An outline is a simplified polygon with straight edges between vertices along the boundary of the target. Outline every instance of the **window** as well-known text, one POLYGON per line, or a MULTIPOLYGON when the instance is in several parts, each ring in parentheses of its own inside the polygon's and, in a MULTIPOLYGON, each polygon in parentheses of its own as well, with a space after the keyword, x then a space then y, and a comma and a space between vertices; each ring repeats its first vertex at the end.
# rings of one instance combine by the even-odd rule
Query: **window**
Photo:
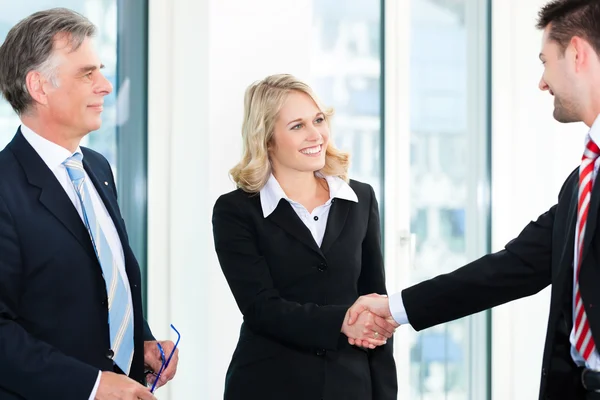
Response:
MULTIPOLYGON (((410 56, 408 68, 410 77, 410 145, 411 149, 410 176, 411 231, 416 235, 416 249, 410 283, 415 283, 455 269, 489 252, 489 203, 485 194, 489 192, 489 112, 487 107, 489 74, 488 70, 489 38, 488 4, 475 0, 410 0, 410 56)), ((487 312, 412 334, 410 347, 410 399, 482 399, 489 396, 486 371, 489 367, 487 339, 487 312)))
MULTIPOLYGON (((334 140, 338 146, 352 153, 351 177, 372 184, 382 207, 382 218, 390 228, 383 231, 411 232, 399 234, 400 241, 415 236, 417 241, 407 248, 413 254, 407 258, 398 255, 398 262, 386 255, 387 269, 392 283, 388 289, 399 289, 457 268, 489 251, 489 204, 485 195, 489 190, 489 113, 488 108, 489 4, 476 0, 410 0, 410 6, 400 5, 394 0, 364 0, 347 3, 343 8, 334 0, 313 0, 314 33, 311 60, 313 86, 322 100, 336 109, 332 127, 334 140), (408 103, 408 116, 389 124, 390 130, 381 130, 399 112, 395 105, 382 104, 384 89, 400 104, 408 103), (384 165, 393 165, 404 173, 396 174, 400 179, 388 182, 385 191, 395 195, 394 202, 384 203, 384 165), (396 60, 385 60, 382 48, 388 49, 388 42, 401 49, 391 48, 396 60), (386 68, 393 68, 388 84, 381 71, 384 59, 386 68), (406 226, 390 226, 401 220, 406 212, 406 226), (383 26, 382 16, 398 26, 383 26), (403 74, 400 80, 408 83, 389 88, 403 74), (399 16, 389 18, 387 6, 399 16), (407 259, 413 260, 408 268, 400 264, 407 259), (393 131, 399 125, 405 126, 406 132, 393 131), (399 274, 393 270, 405 267, 406 273, 399 274), (384 216, 389 214, 393 216, 388 222, 384 216)), ((489 396, 488 373, 489 369, 487 321, 486 313, 416 333, 409 329, 408 340, 395 342, 400 390, 399 396, 414 399, 482 399, 489 396)), ((385 238, 386 243, 396 246, 395 242, 385 238)))
POLYGON ((381 117, 382 110, 381 99, 382 80, 381 75, 381 0, 363 0, 344 3, 343 8, 337 0, 313 0, 313 20, 314 32, 311 61, 312 81, 315 92, 327 106, 334 106, 335 114, 332 121, 332 135, 337 147, 345 151, 349 151, 351 155, 350 177, 368 183, 373 186, 380 204, 383 200, 383 173, 381 117))

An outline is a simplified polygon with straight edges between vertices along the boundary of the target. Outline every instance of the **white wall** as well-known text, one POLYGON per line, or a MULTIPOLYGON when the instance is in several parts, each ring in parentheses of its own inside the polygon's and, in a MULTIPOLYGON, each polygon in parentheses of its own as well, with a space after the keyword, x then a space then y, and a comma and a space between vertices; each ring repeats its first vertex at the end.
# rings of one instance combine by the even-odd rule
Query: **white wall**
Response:
MULTIPOLYGON (((492 171, 492 237, 494 250, 499 250, 529 222, 555 204, 561 185, 571 171, 578 165, 583 149, 583 139, 588 129, 582 124, 562 125, 552 119, 552 96, 536 88, 544 68, 538 59, 541 43, 541 33, 535 29, 536 13, 547 0, 493 0, 493 29, 492 102, 493 106, 492 171)), ((537 398, 549 304, 550 291, 546 289, 538 295, 497 308, 493 312, 493 399, 498 400, 528 400, 537 398)))
POLYGON ((149 121, 148 291, 149 321, 157 337, 167 337, 172 322, 182 333, 180 366, 176 380, 158 393, 161 400, 176 399, 222 399, 225 373, 238 337, 241 316, 222 274, 214 252, 211 218, 213 204, 218 196, 235 188, 228 178, 228 171, 239 158, 241 150, 241 126, 244 89, 252 82, 273 73, 288 72, 305 79, 309 70, 309 52, 312 9, 310 0, 281 1, 277 0, 152 0, 150 4, 149 121))

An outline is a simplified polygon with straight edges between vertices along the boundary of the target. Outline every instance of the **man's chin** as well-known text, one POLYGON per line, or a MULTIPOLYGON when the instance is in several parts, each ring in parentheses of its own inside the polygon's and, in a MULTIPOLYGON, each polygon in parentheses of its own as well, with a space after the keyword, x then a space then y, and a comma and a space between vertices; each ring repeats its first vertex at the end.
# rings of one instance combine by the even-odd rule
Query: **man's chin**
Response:
POLYGON ((99 130, 101 128, 102 122, 100 121, 95 121, 87 125, 88 134, 90 132, 99 130))
POLYGON ((559 122, 562 123, 568 123, 581 122, 581 118, 578 117, 574 115, 567 113, 566 113, 562 110, 555 108, 553 114, 554 119, 559 122))

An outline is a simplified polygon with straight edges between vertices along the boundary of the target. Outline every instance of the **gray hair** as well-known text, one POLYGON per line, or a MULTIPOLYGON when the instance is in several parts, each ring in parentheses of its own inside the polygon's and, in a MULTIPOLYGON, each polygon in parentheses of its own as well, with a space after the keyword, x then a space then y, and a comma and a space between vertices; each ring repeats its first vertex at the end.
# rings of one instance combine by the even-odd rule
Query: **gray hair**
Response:
POLYGON ((95 26, 85 17, 71 10, 63 8, 56 8, 48 10, 37 12, 22 20, 10 30, 4 42, 0 48, 0 90, 17 114, 21 115, 27 111, 34 102, 28 91, 26 81, 27 74, 32 71, 38 71, 55 86, 58 86, 57 73, 58 66, 60 61, 54 52, 54 45, 58 34, 64 34, 71 51, 76 51, 87 37, 93 37, 96 32, 95 26))

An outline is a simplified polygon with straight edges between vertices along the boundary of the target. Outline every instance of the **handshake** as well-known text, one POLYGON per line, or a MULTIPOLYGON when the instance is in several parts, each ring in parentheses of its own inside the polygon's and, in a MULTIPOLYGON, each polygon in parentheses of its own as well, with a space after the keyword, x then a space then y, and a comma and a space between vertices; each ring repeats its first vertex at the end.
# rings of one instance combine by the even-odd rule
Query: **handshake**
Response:
POLYGON ((361 347, 373 349, 379 346, 386 344, 388 338, 391 338, 399 324, 392 318, 389 306, 389 301, 387 296, 375 294, 368 294, 370 295, 361 296, 348 310, 345 317, 341 332, 347 336, 350 344, 361 347))

